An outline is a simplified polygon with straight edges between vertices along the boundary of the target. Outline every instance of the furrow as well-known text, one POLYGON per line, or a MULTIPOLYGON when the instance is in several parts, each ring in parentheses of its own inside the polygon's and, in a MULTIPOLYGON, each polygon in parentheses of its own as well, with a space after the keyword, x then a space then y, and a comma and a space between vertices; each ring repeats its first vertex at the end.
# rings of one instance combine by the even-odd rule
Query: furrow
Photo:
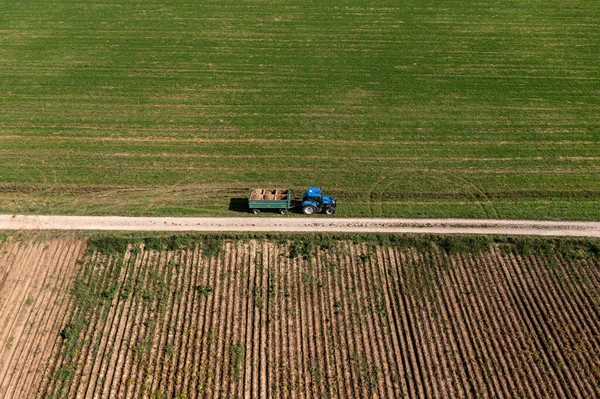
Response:
MULTIPOLYGON (((132 398, 142 396, 146 388, 142 377, 147 369, 151 354, 153 333, 157 323, 155 311, 157 303, 161 295, 160 288, 161 272, 165 263, 165 259, 168 255, 165 251, 155 250, 151 250, 151 261, 148 267, 148 271, 142 284, 141 288, 141 300, 140 319, 136 320, 137 328, 137 335, 132 339, 133 345, 131 348, 131 366, 127 388, 124 392, 126 397, 132 398)), ((106 381, 102 392, 110 392, 110 387, 106 381)))
POLYGON ((244 348, 245 346, 244 361, 245 367, 243 377, 243 397, 251 397, 252 391, 253 372, 256 366, 254 362, 254 344, 256 332, 254 328, 254 318, 255 320, 253 295, 257 269, 256 265, 258 261, 259 254, 266 250, 266 242, 260 248, 256 248, 248 255, 247 278, 245 279, 243 289, 245 301, 245 317, 244 321, 245 335, 245 339, 244 348))
MULTIPOLYGON (((598 300, 599 296, 598 292, 595 290, 596 286, 585 269, 589 269, 595 267, 585 259, 577 260, 568 260, 561 257, 556 257, 560 268, 566 273, 566 277, 560 272, 559 268, 551 268, 548 272, 552 274, 553 282, 558 288, 562 295, 562 300, 572 302, 572 306, 580 311, 574 313, 578 321, 580 333, 582 337, 600 337, 600 304, 598 300)), ((600 340, 593 340, 587 343, 595 350, 598 351, 600 347, 600 340)))
POLYGON ((252 316, 249 320, 252 326, 252 339, 249 343, 250 353, 250 368, 251 372, 249 378, 249 391, 252 397, 259 397, 260 387, 260 349, 261 325, 260 325, 262 301, 262 275, 264 270, 265 258, 268 259, 268 251, 263 248, 260 252, 256 254, 249 295, 249 304, 252 316))
MULTIPOLYGON (((105 260, 108 262, 112 262, 115 266, 120 268, 117 279, 104 292, 99 293, 102 298, 110 301, 109 305, 105 306, 106 310, 102 309, 102 321, 101 326, 97 324, 93 329, 88 336, 87 348, 78 366, 81 370, 77 375, 81 378, 72 384, 72 397, 79 397, 88 390, 89 383, 97 377, 93 372, 94 367, 105 363, 109 363, 114 354, 114 345, 113 338, 116 333, 115 321, 121 319, 123 310, 123 306, 118 306, 120 302, 119 297, 121 289, 121 284, 125 277, 129 272, 130 252, 128 251, 122 260, 115 254, 111 261, 105 260)), ((112 367, 107 365, 105 371, 111 371, 112 367)), ((113 273, 104 271, 105 274, 112 277, 113 273)))
POLYGON ((330 382, 327 353, 324 349, 324 342, 325 338, 322 330, 320 304, 314 300, 318 291, 324 288, 319 273, 319 263, 320 251, 317 249, 312 259, 307 262, 307 266, 310 280, 305 282, 304 305, 303 310, 305 314, 305 324, 309 331, 303 334, 303 339, 307 341, 309 349, 309 359, 308 370, 311 376, 311 381, 308 392, 313 396, 319 397, 330 396, 330 382))
POLYGON ((295 332, 296 340, 295 344, 299 354, 298 359, 299 363, 296 368, 298 371, 298 398, 306 398, 309 393, 311 382, 311 375, 309 371, 309 357, 306 339, 305 341, 306 328, 303 309, 303 303, 304 299, 303 294, 305 282, 305 261, 302 257, 298 257, 293 260, 295 272, 294 294, 293 296, 295 304, 294 309, 294 321, 293 323, 295 332))
POLYGON ((432 338, 428 336, 428 332, 424 329, 426 316, 423 311, 427 293, 427 287, 425 282, 430 278, 420 275, 427 272, 418 270, 424 270, 427 266, 422 264, 416 251, 412 250, 402 255, 405 272, 408 277, 409 290, 405 298, 407 305, 407 312, 410 321, 409 326, 412 339, 415 347, 416 363, 421 373, 424 390, 426 396, 437 397, 441 395, 435 382, 436 378, 435 374, 438 366, 429 344, 432 338))
POLYGON ((245 323, 243 310, 244 308, 243 284, 245 272, 245 264, 244 259, 256 245, 255 240, 248 243, 243 243, 240 247, 236 248, 234 259, 232 266, 232 279, 234 284, 233 293, 234 306, 232 316, 230 320, 232 330, 231 337, 230 353, 229 353, 231 365, 229 375, 229 382, 226 386, 225 397, 237 397, 240 384, 243 380, 243 375, 245 367, 243 360, 245 353, 245 347, 243 343, 245 323))
POLYGON ((426 331, 430 337, 429 342, 433 366, 432 371, 434 384, 437 384, 437 388, 440 397, 452 397, 456 396, 452 391, 452 377, 448 363, 448 350, 443 344, 443 334, 438 329, 440 322, 439 310, 436 306, 439 286, 439 281, 443 279, 438 261, 431 253, 427 252, 418 254, 418 262, 428 269, 429 276, 432 285, 423 298, 422 310, 421 313, 426 331))
POLYGON ((353 251, 351 251, 354 266, 353 270, 358 286, 359 293, 362 299, 362 313, 361 328, 364 342, 366 343, 365 349, 365 353, 368 353, 368 363, 363 369, 366 375, 366 379, 372 388, 374 394, 380 397, 393 397, 392 388, 392 384, 390 379, 391 375, 385 355, 386 351, 384 337, 381 331, 381 325, 377 316, 380 311, 380 304, 377 303, 381 294, 381 288, 375 284, 372 274, 373 264, 371 259, 374 254, 364 245, 353 246, 353 251))
MULTIPOLYGON (((157 345, 155 365, 151 363, 147 366, 148 370, 156 370, 152 380, 146 381, 143 391, 136 387, 131 397, 149 396, 153 394, 168 396, 176 381, 174 373, 185 372, 177 369, 177 363, 180 347, 177 340, 182 331, 178 327, 181 320, 181 303, 186 292, 185 288, 187 272, 192 269, 189 263, 189 251, 179 250, 173 253, 166 263, 166 280, 169 285, 165 287, 165 292, 160 296, 162 297, 160 306, 157 310, 164 315, 156 320, 162 331, 153 337, 153 343, 157 345)), ((138 377, 136 384, 141 385, 138 377)))
POLYGON ((361 377, 352 363, 352 359, 356 359, 359 349, 356 340, 357 335, 354 329, 354 315, 355 297, 348 286, 349 262, 349 244, 344 242, 341 245, 338 259, 339 263, 338 275, 336 276, 338 289, 337 302, 341 324, 340 328, 344 337, 344 347, 345 351, 341 361, 346 363, 351 377, 347 382, 351 389, 351 395, 363 397, 367 395, 367 388, 361 382, 361 377))
MULTIPOLYGON (((531 369, 528 361, 523 361, 525 357, 520 349, 526 347, 526 342, 519 326, 521 322, 514 317, 515 311, 506 297, 506 288, 496 280, 498 273, 497 268, 501 266, 495 257, 492 249, 489 254, 481 255, 480 263, 481 279, 474 284, 484 288, 483 296, 488 300, 484 302, 486 313, 491 315, 490 319, 497 338, 499 351, 498 358, 501 363, 500 373, 508 382, 510 391, 518 397, 536 397, 532 389, 532 384, 544 384, 544 381, 537 371, 531 369)), ((544 385, 537 391, 547 396, 544 385)))
MULTIPOLYGON (((200 382, 199 377, 201 369, 200 359, 203 325, 206 315, 206 310, 200 290, 207 285, 208 273, 208 266, 203 258, 200 250, 197 244, 193 248, 194 254, 194 268, 197 269, 196 274, 196 285, 194 286, 193 303, 194 322, 192 324, 193 332, 192 345, 190 351, 190 367, 187 391, 184 395, 188 397, 196 397, 198 393, 198 387, 200 382)), ((175 293, 171 289, 171 297, 175 293)), ((164 335, 165 327, 163 327, 163 337, 164 335)), ((155 370, 155 381, 157 380, 155 370)), ((164 358, 168 355, 165 353, 164 358)), ((167 314, 171 311, 167 310, 167 314)))
MULTIPOLYGON (((196 268, 194 264, 193 252, 186 250, 181 252, 184 259, 181 266, 180 271, 184 276, 185 285, 181 293, 182 307, 181 305, 182 312, 180 318, 180 324, 178 328, 180 331, 180 338, 176 345, 178 350, 174 351, 177 356, 177 361, 174 363, 176 372, 175 377, 171 382, 172 389, 167 392, 167 396, 174 397, 181 397, 185 391, 185 382, 186 376, 190 374, 190 365, 187 361, 191 347, 192 326, 196 316, 192 313, 193 305, 193 299, 196 283, 196 268)), ((147 393, 152 395, 152 390, 147 393)))
MULTIPOLYGON (((71 266, 67 271, 61 274, 63 279, 57 283, 59 288, 55 302, 54 311, 48 317, 50 327, 49 331, 62 331, 75 307, 72 300, 71 289, 76 276, 79 275, 84 267, 83 259, 87 248, 87 242, 83 241, 78 247, 75 252, 75 257, 71 266)), ((43 352, 48 354, 44 366, 40 365, 41 368, 33 380, 28 380, 26 389, 27 393, 24 393, 23 397, 44 396, 49 383, 43 381, 48 381, 53 368, 57 364, 56 360, 59 356, 61 348, 61 339, 57 336, 53 334, 45 341, 43 352)), ((45 330, 42 334, 49 334, 45 330)))
POLYGON ((221 306, 219 313, 219 330, 218 335, 219 345, 217 346, 216 359, 221 359, 217 363, 213 392, 213 398, 218 398, 223 396, 222 388, 228 380, 228 377, 231 364, 230 350, 232 345, 231 338, 231 325, 230 321, 235 297, 235 285, 231 276, 233 272, 235 257, 234 252, 240 244, 239 242, 225 244, 224 260, 219 277, 223 284, 223 294, 219 299, 221 306))
MULTIPOLYGON (((55 272, 62 278, 57 279, 55 287, 56 294, 53 300, 51 300, 52 310, 46 314, 46 318, 44 325, 49 326, 47 330, 38 330, 38 337, 44 337, 36 340, 41 354, 46 354, 44 362, 36 365, 37 369, 32 377, 24 377, 24 383, 20 397, 34 397, 43 395, 40 389, 43 385, 44 373, 50 369, 51 362, 57 353, 59 346, 59 337, 52 332, 59 331, 64 325, 64 321, 72 307, 72 302, 70 294, 71 287, 76 275, 80 272, 81 262, 86 250, 87 244, 82 241, 76 241, 70 245, 74 248, 69 261, 64 263, 64 266, 55 272)), ((38 356, 35 351, 32 356, 38 356)))
POLYGON ((384 336, 386 340, 386 350, 390 372, 390 376, 394 390, 393 397, 400 397, 408 394, 408 386, 404 377, 406 374, 404 362, 401 358, 401 345, 398 339, 399 335, 398 324, 398 320, 393 307, 392 302, 388 275, 392 270, 389 254, 386 247, 378 247, 376 251, 377 260, 374 266, 375 282, 382 288, 382 298, 384 302, 385 309, 384 314, 380 315, 384 326, 384 336))
POLYGON ((27 276, 33 276, 37 272, 36 268, 38 264, 36 261, 37 253, 36 251, 40 244, 38 243, 29 242, 22 256, 18 256, 10 267, 6 280, 2 283, 2 290, 8 294, 3 299, 2 312, 5 316, 0 328, 0 375, 2 378, 0 385, 3 392, 6 388, 4 379, 8 378, 8 366, 9 362, 5 353, 11 352, 12 342, 11 334, 16 323, 20 320, 19 313, 22 306, 25 301, 26 288, 28 284, 27 276), (34 265, 34 271, 29 269, 28 265, 34 265), (24 286, 25 292, 22 290, 24 286))
POLYGON ((443 293, 441 294, 444 304, 445 313, 450 322, 453 330, 453 335, 456 340, 457 351, 460 356, 461 366, 466 373, 466 379, 467 383, 465 389, 469 389, 469 395, 482 395, 482 387, 485 387, 481 373, 481 368, 477 361, 477 350, 471 338, 472 333, 465 317, 469 316, 471 312, 463 310, 461 305, 464 299, 454 288, 456 284, 451 271, 461 266, 455 258, 444 253, 442 254, 443 260, 449 267, 445 284, 439 286, 443 293))
POLYGON ((269 290, 269 278, 271 271, 272 260, 270 251, 263 251, 262 256, 261 294, 262 300, 262 306, 260 309, 260 331, 258 344, 259 346, 259 397, 266 397, 268 386, 268 369, 267 358, 270 350, 268 343, 269 316, 268 311, 270 305, 269 290))
POLYGON ((417 365, 415 350, 415 343, 411 335, 409 326, 410 320, 410 316, 407 309, 406 298, 406 278, 404 272, 405 265, 398 249, 390 248, 390 257, 392 268, 392 275, 396 277, 395 285, 389 290, 395 293, 393 308, 395 310, 396 320, 401 320, 401 325, 398 327, 400 332, 400 342, 402 342, 403 352, 405 355, 403 358, 405 365, 404 369, 406 374, 402 377, 407 380, 408 392, 409 397, 423 397, 424 393, 423 380, 421 374, 422 372, 417 365))
POLYGON ((432 256, 432 261, 441 266, 438 272, 438 277, 440 281, 437 288, 438 294, 434 296, 436 302, 433 306, 439 313, 436 322, 439 334, 442 338, 442 347, 448 361, 448 377, 451 381, 454 392, 450 393, 448 397, 466 397, 475 393, 475 389, 471 378, 468 378, 467 373, 472 373, 471 369, 466 361, 464 352, 459 348, 464 346, 462 343, 462 335, 458 332, 454 321, 456 317, 448 312, 448 305, 445 297, 447 293, 443 290, 449 283, 449 277, 446 269, 451 267, 448 259, 437 250, 432 256))
MULTIPOLYGON (((77 294, 79 296, 78 301, 86 308, 81 316, 85 321, 90 320, 87 324, 87 329, 80 333, 78 337, 66 338, 66 344, 68 348, 71 339, 78 339, 69 350, 71 352, 59 372, 72 371, 74 376, 81 371, 85 364, 85 360, 89 351, 95 352, 99 349, 95 344, 94 338, 98 331, 103 331, 106 327, 106 320, 110 307, 104 305, 103 301, 108 298, 113 289, 113 276, 114 270, 117 266, 117 261, 114 256, 105 255, 101 255, 97 258, 92 272, 94 280, 88 286, 91 292, 81 292, 77 294), (92 300, 90 304, 84 302, 88 300, 92 300), (89 294, 92 298, 84 298, 89 294)), ((67 397, 71 389, 73 382, 65 378, 59 389, 60 396, 67 397)), ((74 319, 74 323, 81 323, 81 320, 74 319)))
MULTIPOLYGON (((117 355, 111 369, 106 375, 106 381, 110 386, 110 397, 115 398, 124 396, 123 390, 126 389, 127 383, 124 377, 127 372, 127 360, 129 340, 133 326, 133 321, 136 315, 137 297, 141 287, 139 285, 142 280, 149 254, 147 251, 142 250, 131 256, 128 265, 130 270, 122 284, 122 289, 119 294, 122 302, 122 308, 114 336, 110 345, 117 355)), ((95 384, 90 384, 88 389, 86 395, 94 395, 95 389, 95 384)), ((99 371, 90 373, 94 379, 99 371)))
POLYGON ((4 372, 0 369, 0 383, 0 391, 6 399, 13 396, 19 385, 22 381, 21 372, 32 367, 19 367, 20 363, 28 358, 33 351, 31 347, 36 335, 33 331, 34 325, 48 310, 52 305, 48 299, 50 295, 50 287, 55 286, 51 282, 53 269, 63 261, 64 242, 51 241, 37 260, 37 264, 30 278, 31 282, 24 290, 22 301, 20 305, 19 314, 23 314, 24 319, 16 319, 16 325, 11 325, 11 336, 6 346, 10 346, 7 351, 1 354, 2 358, 7 359, 4 372), (45 266, 45 270, 37 270, 37 268, 45 266), (34 293, 40 294, 34 299, 34 293), (17 340, 12 338, 16 336, 17 340))
MULTIPOLYGON (((194 356, 196 351, 198 335, 198 319, 199 315, 197 297, 197 289, 200 285, 203 270, 200 266, 198 250, 193 249, 188 249, 187 251, 189 258, 188 264, 190 283, 188 290, 186 318, 188 323, 186 329, 186 339, 183 344, 184 358, 179 370, 184 370, 181 377, 181 385, 176 391, 175 396, 184 397, 188 396, 190 391, 191 379, 197 369, 197 365, 194 362, 194 356)), ((157 350, 160 355, 157 359, 157 362, 162 360, 168 354, 164 347, 159 345, 157 350)), ((155 341, 161 343, 162 327, 160 333, 155 341)), ((171 285, 167 283, 168 290, 172 292, 171 285)), ((171 266, 169 272, 175 267, 171 266)), ((152 373, 155 377, 154 367, 152 373)))
POLYGON ((555 385, 560 385, 566 390, 569 397, 583 397, 579 385, 574 381, 570 370, 565 369, 566 361, 558 345, 557 340, 552 321, 548 318, 554 316, 548 314, 540 298, 540 289, 537 282, 532 282, 527 269, 531 267, 527 260, 519 259, 524 263, 519 263, 518 255, 515 255, 512 251, 507 255, 508 262, 514 274, 520 277, 517 281, 518 285, 524 294, 522 299, 526 302, 527 308, 527 315, 531 320, 537 340, 541 348, 547 356, 549 360, 546 365, 557 375, 558 379, 553 380, 555 385))
POLYGON ((161 281, 164 286, 157 310, 159 314, 155 321, 157 325, 156 330, 152 338, 152 347, 150 351, 150 359, 144 373, 145 382, 143 388, 145 392, 153 393, 158 392, 158 388, 162 375, 162 368, 164 364, 169 363, 173 361, 174 352, 172 347, 167 347, 167 340, 173 315, 172 309, 179 293, 177 279, 185 273, 185 262, 184 251, 168 251, 164 260, 165 268, 161 276, 161 281))
POLYGON ((330 298, 332 294, 328 276, 330 268, 329 255, 332 250, 318 250, 315 256, 315 263, 314 265, 318 283, 312 290, 310 307, 315 312, 315 327, 317 336, 316 351, 317 356, 323 358, 324 372, 324 382, 325 386, 321 396, 330 397, 339 397, 343 395, 343 391, 341 390, 342 372, 335 359, 333 344, 334 338, 333 334, 332 317, 333 313, 330 307, 330 298))
MULTIPOLYGON (((119 398, 130 397, 132 392, 135 388, 137 382, 135 378, 138 367, 138 363, 143 355, 143 350, 139 343, 143 333, 143 326, 146 316, 146 307, 144 303, 147 299, 146 285, 149 277, 156 263, 158 254, 155 251, 144 248, 144 256, 140 265, 140 272, 134 286, 134 300, 131 305, 131 317, 128 322, 128 329, 123 339, 123 344, 119 351, 124 354, 122 371, 120 375, 120 381, 118 395, 119 398)), ((101 396, 105 396, 109 387, 106 380, 99 381, 97 389, 93 391, 95 395, 101 396)), ((106 374, 105 370, 107 366, 103 364, 101 373, 106 374)))
MULTIPOLYGON (((267 373, 267 398, 275 397, 277 392, 278 382, 277 378, 279 374, 279 367, 281 356, 280 334, 281 314, 280 302, 282 297, 280 283, 281 285, 281 276, 282 272, 276 248, 265 243, 261 243, 261 248, 268 252, 268 257, 270 265, 269 288, 269 296, 270 300, 269 307, 268 332, 267 340, 268 344, 267 373)), ((257 243, 255 240, 252 252, 255 253, 257 243)))
MULTIPOLYGON (((45 382, 42 382, 39 393, 44 396, 51 396, 53 392, 57 389, 56 384, 57 382, 55 376, 67 355, 65 346, 65 342, 62 337, 53 342, 52 354, 51 358, 52 360, 47 369, 47 375, 44 376, 45 382)), ((82 264, 79 270, 75 277, 88 285, 94 276, 92 270, 99 255, 94 253, 89 256, 82 258, 82 264)), ((82 312, 81 307, 74 301, 69 301, 69 304, 60 322, 60 327, 65 326, 82 312)))
MULTIPOLYGON (((165 322, 170 320, 171 315, 166 312, 171 303, 173 287, 171 284, 174 274, 185 276, 186 271, 190 269, 189 260, 189 251, 183 250, 163 250, 157 264, 158 269, 152 277, 150 287, 153 299, 149 307, 149 316, 147 322, 148 332, 144 341, 144 353, 147 353, 135 381, 134 397, 147 396, 158 393, 152 389, 156 379, 154 373, 157 364, 164 362, 167 350, 162 345, 163 327, 165 322)), ((178 290, 176 295, 184 294, 178 290)))
POLYGON ((213 279, 214 285, 213 301, 211 322, 209 332, 209 338, 207 360, 210 365, 209 372, 207 376, 207 395, 213 397, 215 394, 215 380, 219 377, 217 376, 220 359, 216 356, 222 343, 222 336, 219 334, 222 329, 224 321, 222 319, 224 312, 223 310, 226 304, 226 291, 227 287, 226 282, 221 277, 221 273, 224 267, 224 259, 219 256, 215 256, 216 260, 213 279))
POLYGON ((464 258, 461 253, 455 256, 457 267, 452 269, 450 273, 452 279, 452 283, 461 298, 460 306, 461 312, 461 318, 464 318, 465 324, 476 355, 477 367, 482 378, 483 385, 478 386, 481 391, 486 390, 487 397, 500 397, 502 393, 499 380, 491 363, 491 346, 489 343, 489 326, 482 320, 484 319, 476 289, 471 280, 468 276, 477 271, 474 266, 469 260, 464 258))
POLYGON ((341 266, 342 267, 340 254, 339 256, 341 244, 337 242, 335 250, 328 254, 325 259, 329 266, 326 272, 327 282, 327 286, 332 292, 328 297, 327 305, 329 310, 328 313, 332 355, 335 360, 338 381, 337 381, 341 397, 349 397, 353 395, 354 389, 352 371, 347 362, 350 356, 343 315, 343 302, 344 297, 341 291, 339 283, 340 280, 339 275, 341 266))
POLYGON ((573 300, 561 303, 560 310, 555 306, 556 302, 561 300, 555 288, 555 284, 546 285, 546 277, 540 275, 537 271, 540 265, 531 257, 522 257, 514 255, 524 271, 524 280, 529 288, 536 302, 548 328, 550 338, 548 345, 558 358, 560 363, 558 368, 562 373, 566 374, 565 379, 573 381, 580 393, 581 397, 592 397, 594 394, 594 388, 589 385, 586 380, 581 378, 580 373, 572 372, 577 366, 581 366, 581 359, 574 358, 574 362, 570 361, 569 354, 566 350, 573 345, 570 334, 565 329, 572 325, 572 315, 569 303, 573 300))
POLYGON ((569 388, 564 385, 556 371, 551 365, 552 361, 549 354, 544 347, 544 343, 539 340, 540 334, 537 330, 536 320, 530 309, 530 303, 523 288, 520 283, 520 274, 512 264, 510 253, 497 257, 502 264, 503 282, 510 290, 510 294, 512 301, 519 310, 515 313, 522 316, 522 327, 530 345, 525 349, 531 352, 532 367, 538 369, 544 376, 547 384, 546 388, 551 389, 554 395, 562 398, 571 397, 564 390, 569 388), (557 385, 556 381, 560 381, 557 385))
MULTIPOLYGON (((506 254, 492 248, 491 253, 498 266, 490 270, 491 279, 497 286, 502 287, 502 295, 501 299, 503 304, 502 313, 507 321, 506 325, 512 328, 514 332, 512 337, 514 343, 516 337, 517 362, 522 365, 516 370, 525 369, 523 376, 526 382, 523 385, 531 391, 531 387, 538 386, 538 391, 548 396, 555 396, 564 397, 564 392, 555 390, 552 379, 556 378, 549 370, 541 368, 538 365, 541 359, 537 343, 519 297, 515 293, 514 288, 515 286, 511 279, 507 278, 509 273, 506 263, 506 254)), ((535 397, 537 392, 529 392, 535 397)))
POLYGON ((291 320, 293 316, 293 288, 294 281, 293 277, 294 273, 294 266, 292 261, 286 255, 284 269, 285 276, 284 289, 285 303, 283 311, 282 325, 284 326, 282 334, 283 338, 282 345, 284 349, 283 362, 283 372, 281 376, 284 391, 281 395, 286 398, 296 398, 297 394, 296 390, 297 384, 295 369, 297 371, 296 349, 293 333, 293 323, 291 320))
POLYGON ((506 375, 505 371, 510 370, 508 366, 506 357, 507 347, 510 349, 510 345, 505 343, 503 339, 504 334, 500 325, 496 324, 498 319, 493 310, 489 305, 490 302, 497 303, 497 299, 489 290, 490 281, 481 277, 490 266, 482 262, 483 255, 474 256, 470 254, 461 255, 467 264, 471 265, 471 271, 463 270, 463 280, 468 280, 471 287, 475 290, 471 295, 476 303, 477 308, 481 317, 480 331, 482 331, 482 344, 489 348, 488 368, 488 372, 492 374, 498 385, 501 391, 497 392, 499 396, 508 396, 517 390, 511 375, 506 375))

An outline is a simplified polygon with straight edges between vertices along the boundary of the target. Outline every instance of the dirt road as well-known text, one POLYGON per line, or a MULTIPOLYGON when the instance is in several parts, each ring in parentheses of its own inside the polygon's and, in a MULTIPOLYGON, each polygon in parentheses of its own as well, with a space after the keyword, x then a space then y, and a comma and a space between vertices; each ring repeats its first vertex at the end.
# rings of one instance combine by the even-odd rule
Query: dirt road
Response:
POLYGON ((405 233, 470 234, 498 234, 521 235, 600 237, 600 222, 537 221, 493 220, 467 219, 423 219, 329 218, 313 217, 307 218, 271 217, 243 217, 221 218, 204 217, 199 218, 159 217, 81 216, 0 215, 0 229, 7 230, 98 230, 121 231, 147 231, 262 232, 360 232, 405 233))

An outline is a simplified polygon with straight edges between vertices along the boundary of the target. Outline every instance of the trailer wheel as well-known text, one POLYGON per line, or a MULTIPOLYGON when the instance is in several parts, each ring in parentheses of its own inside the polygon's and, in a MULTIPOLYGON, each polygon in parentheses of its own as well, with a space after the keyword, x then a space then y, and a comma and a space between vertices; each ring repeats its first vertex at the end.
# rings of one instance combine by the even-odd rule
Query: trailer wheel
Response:
POLYGON ((285 215, 287 213, 287 209, 283 208, 279 209, 279 213, 282 215, 285 215))
POLYGON ((329 215, 333 215, 335 212, 335 208, 331 207, 326 207, 324 213, 325 211, 325 214, 329 215))
POLYGON ((314 214, 316 210, 315 207, 311 206, 312 205, 308 205, 303 208, 303 213, 307 215, 309 215, 314 214))
POLYGON ((256 215, 260 214, 261 213, 260 209, 252 209, 251 212, 256 215))

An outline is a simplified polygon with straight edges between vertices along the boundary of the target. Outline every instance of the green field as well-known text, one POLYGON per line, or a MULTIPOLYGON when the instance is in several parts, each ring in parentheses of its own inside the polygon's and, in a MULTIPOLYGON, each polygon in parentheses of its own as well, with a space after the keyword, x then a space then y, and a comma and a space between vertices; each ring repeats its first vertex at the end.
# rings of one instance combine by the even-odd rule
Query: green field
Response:
POLYGON ((164 215, 241 215, 229 208, 252 187, 290 187, 298 191, 315 184, 339 199, 339 216, 472 217, 600 220, 600 6, 590 0, 510 1, 347 1, 219 0, 194 2, 174 0, 118 1, 24 0, 0 4, 0 213, 164 215))

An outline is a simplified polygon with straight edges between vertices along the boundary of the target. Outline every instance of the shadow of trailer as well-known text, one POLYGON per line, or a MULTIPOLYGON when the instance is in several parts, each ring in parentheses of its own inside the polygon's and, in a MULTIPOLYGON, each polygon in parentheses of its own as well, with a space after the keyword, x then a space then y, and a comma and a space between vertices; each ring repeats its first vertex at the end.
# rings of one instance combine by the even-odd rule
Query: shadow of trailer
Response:
POLYGON ((228 209, 230 211, 242 213, 248 213, 249 211, 248 204, 248 200, 247 196, 242 198, 231 198, 230 201, 228 209))

